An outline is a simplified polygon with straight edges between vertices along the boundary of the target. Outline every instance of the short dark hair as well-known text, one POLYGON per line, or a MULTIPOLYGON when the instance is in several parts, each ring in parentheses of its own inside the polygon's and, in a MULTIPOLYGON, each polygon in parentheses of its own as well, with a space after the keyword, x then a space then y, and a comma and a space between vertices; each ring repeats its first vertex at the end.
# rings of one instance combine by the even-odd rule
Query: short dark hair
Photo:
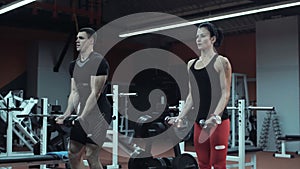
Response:
POLYGON ((78 31, 81 32, 86 32, 88 36, 88 38, 92 37, 94 40, 95 42, 97 39, 97 35, 96 31, 92 28, 88 27, 83 27, 85 28, 82 28, 78 31))
POLYGON ((221 29, 216 27, 215 25, 209 22, 203 22, 205 23, 201 23, 198 27, 199 28, 205 27, 210 33, 211 37, 215 36, 216 38, 216 42, 214 44, 215 47, 219 47, 221 45, 223 38, 223 33, 221 29))

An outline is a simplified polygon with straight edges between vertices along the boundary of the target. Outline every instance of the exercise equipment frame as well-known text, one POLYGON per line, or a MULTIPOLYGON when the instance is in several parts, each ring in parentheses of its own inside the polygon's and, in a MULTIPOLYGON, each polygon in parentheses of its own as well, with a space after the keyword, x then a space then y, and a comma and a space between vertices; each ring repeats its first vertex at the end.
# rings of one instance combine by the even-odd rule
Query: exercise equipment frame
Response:
MULTIPOLYGON (((227 109, 232 110, 237 110, 238 112, 238 130, 239 136, 238 149, 231 151, 229 148, 228 153, 238 153, 238 155, 237 156, 233 155, 227 155, 227 161, 231 161, 238 162, 238 164, 227 164, 227 168, 237 167, 240 169, 245 169, 246 166, 251 166, 252 169, 256 169, 256 156, 255 152, 259 151, 263 151, 262 150, 261 148, 253 147, 246 147, 245 142, 245 111, 248 110, 255 110, 260 111, 273 110, 276 108, 272 107, 257 107, 253 106, 245 107, 245 100, 241 99, 243 100, 238 100, 238 107, 227 107, 227 109), (246 151, 250 153, 251 153, 251 158, 250 162, 246 162, 245 155, 246 157, 246 151)), ((195 152, 185 151, 184 148, 184 142, 181 142, 180 145, 181 151, 184 153, 188 153, 196 157, 196 153, 195 152)))

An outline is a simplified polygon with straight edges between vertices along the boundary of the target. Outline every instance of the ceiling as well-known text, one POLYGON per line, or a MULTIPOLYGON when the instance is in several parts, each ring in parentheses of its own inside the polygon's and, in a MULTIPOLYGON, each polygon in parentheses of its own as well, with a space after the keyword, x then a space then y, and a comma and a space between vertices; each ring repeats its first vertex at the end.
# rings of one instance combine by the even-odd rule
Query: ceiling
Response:
MULTIPOLYGON (((170 14, 190 20, 229 12, 282 2, 289 2, 286 0, 38 0, 38 1, 4 14, 0 15, 0 26, 12 26, 27 29, 34 29, 64 32, 69 32, 83 26, 90 26, 95 28, 99 28, 104 25, 114 20, 127 15, 142 12, 161 12, 170 14)), ((283 9, 238 17, 219 21, 215 21, 215 24, 221 25, 225 33, 230 34, 245 32, 251 32, 255 31, 255 23, 262 20, 295 15, 300 15, 300 6, 283 9)), ((17 0, 0 0, 0 6, 8 4, 17 0)))

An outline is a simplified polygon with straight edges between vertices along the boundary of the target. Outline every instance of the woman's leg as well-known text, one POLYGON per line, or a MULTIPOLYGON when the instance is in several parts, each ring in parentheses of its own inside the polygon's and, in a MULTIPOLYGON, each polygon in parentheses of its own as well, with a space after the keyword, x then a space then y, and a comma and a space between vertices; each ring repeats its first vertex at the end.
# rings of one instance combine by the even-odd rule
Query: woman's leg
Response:
POLYGON ((202 130, 202 129, 199 124, 195 123, 194 126, 194 143, 195 149, 197 156, 199 167, 202 169, 211 169, 210 158, 210 143, 209 139, 206 138, 205 141, 202 142, 200 136, 203 137, 205 137, 206 133, 205 132, 207 131, 202 130))
POLYGON ((225 120, 219 125, 217 127, 210 137, 211 149, 211 161, 214 168, 215 169, 226 169, 226 159, 228 147, 228 140, 230 132, 230 122, 228 118, 227 120, 225 120))

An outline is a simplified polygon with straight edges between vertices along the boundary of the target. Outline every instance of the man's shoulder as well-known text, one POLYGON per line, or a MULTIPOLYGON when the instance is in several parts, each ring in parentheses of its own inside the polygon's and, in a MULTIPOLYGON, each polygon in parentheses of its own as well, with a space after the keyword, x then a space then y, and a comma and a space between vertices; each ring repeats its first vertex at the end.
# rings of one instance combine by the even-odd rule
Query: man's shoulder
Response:
POLYGON ((97 52, 93 52, 92 55, 92 59, 98 60, 99 61, 103 61, 107 62, 104 56, 101 54, 97 52))
POLYGON ((99 53, 94 51, 94 52, 91 53, 92 57, 99 58, 104 58, 102 54, 99 53))

